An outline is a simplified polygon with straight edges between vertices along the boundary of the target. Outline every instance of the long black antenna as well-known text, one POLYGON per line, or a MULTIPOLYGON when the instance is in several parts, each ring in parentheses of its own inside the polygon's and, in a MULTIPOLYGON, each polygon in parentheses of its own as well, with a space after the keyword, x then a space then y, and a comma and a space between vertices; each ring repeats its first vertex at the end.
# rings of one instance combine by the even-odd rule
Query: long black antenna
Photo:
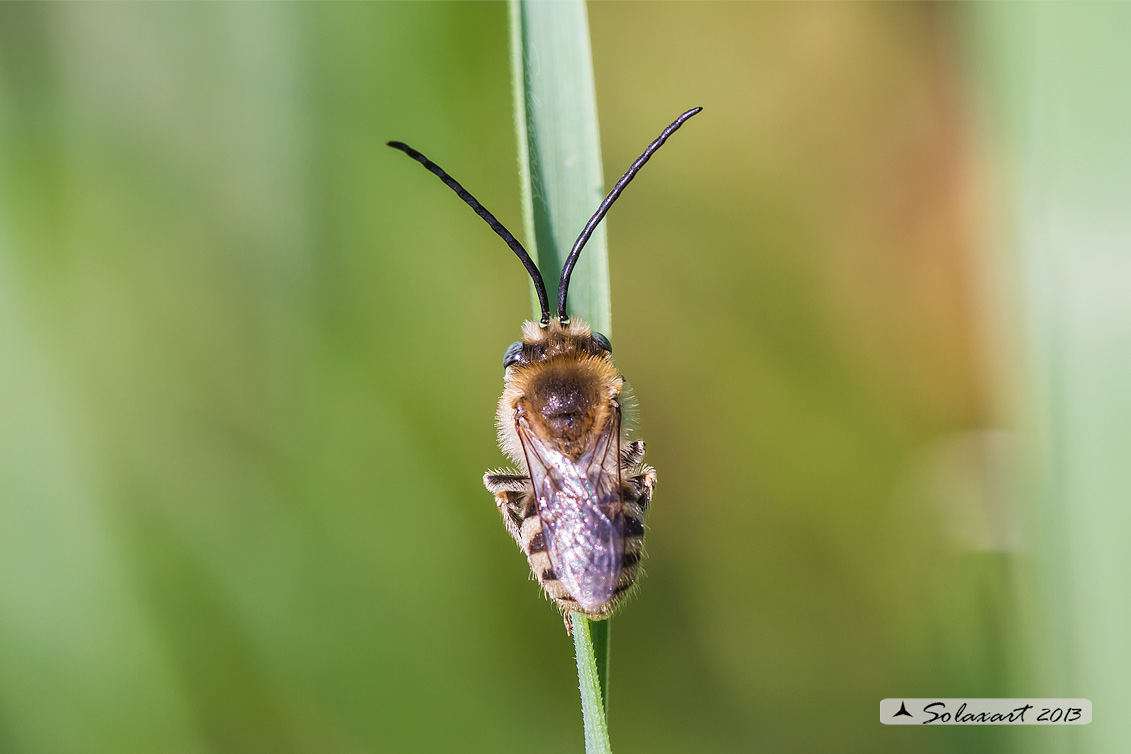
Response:
POLYGON ((437 176, 480 216, 508 245, 520 259, 534 283, 541 308, 541 325, 549 324, 549 306, 547 294, 543 279, 537 267, 525 249, 513 235, 488 210, 454 179, 441 168, 418 151, 401 142, 391 140, 387 145, 403 152, 437 176))
POLYGON ((569 321, 566 311, 566 297, 571 274, 583 247, 615 201, 643 166, 674 132, 680 128, 686 121, 701 111, 702 107, 697 107, 683 113, 654 140, 616 183, 582 231, 572 248, 564 264, 558 290, 558 315, 563 324, 569 321))

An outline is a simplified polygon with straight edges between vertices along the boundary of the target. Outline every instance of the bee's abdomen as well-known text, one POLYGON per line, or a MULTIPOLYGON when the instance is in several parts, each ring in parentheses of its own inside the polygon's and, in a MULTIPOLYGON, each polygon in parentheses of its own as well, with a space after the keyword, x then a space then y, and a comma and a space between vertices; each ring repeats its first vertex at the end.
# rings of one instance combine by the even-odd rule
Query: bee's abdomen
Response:
POLYGON ((527 559, 532 573, 548 596, 555 601, 564 612, 579 610, 578 606, 558 578, 551 561, 541 520, 537 513, 536 509, 533 505, 531 513, 524 521, 520 530, 522 547, 527 559))
POLYGON ((623 547, 614 589, 606 602, 597 606, 583 607, 570 593, 559 577, 551 560, 543 526, 537 511, 532 509, 521 525, 520 533, 522 548, 527 557, 532 574, 546 593, 564 613, 581 612, 591 619, 599 620, 607 617, 635 586, 643 553, 644 531, 642 521, 642 512, 636 504, 628 503, 625 509, 623 535, 623 547))
POLYGON ((494 492, 505 523, 526 556, 533 577, 564 614, 579 612, 592 619, 607 618, 629 594, 637 582, 644 553, 644 522, 656 480, 655 470, 641 464, 644 452, 644 443, 636 441, 621 448, 622 487, 616 528, 620 539, 619 558, 610 574, 613 579, 607 598, 600 604, 583 607, 567 588, 551 561, 548 529, 544 526, 528 476, 518 474, 491 472, 485 478, 488 488, 494 492))
POLYGON ((644 551, 644 540, 643 511, 634 503, 626 500, 624 518, 624 542, 621 571, 613 597, 613 607, 627 595, 635 585, 644 551))
MULTIPOLYGON (((627 479, 623 489, 624 510, 623 515, 623 552, 620 575, 609 608, 609 612, 630 593, 636 583, 644 553, 644 520, 657 476, 653 468, 645 466, 640 474, 627 479)), ((627 476, 642 459, 644 450, 643 442, 636 441, 622 451, 622 472, 627 476)))

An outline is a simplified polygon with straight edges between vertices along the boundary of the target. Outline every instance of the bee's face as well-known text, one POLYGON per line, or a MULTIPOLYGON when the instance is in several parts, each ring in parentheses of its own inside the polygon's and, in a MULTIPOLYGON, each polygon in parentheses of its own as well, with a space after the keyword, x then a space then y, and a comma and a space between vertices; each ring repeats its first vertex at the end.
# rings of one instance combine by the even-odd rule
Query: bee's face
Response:
POLYGON ((522 340, 512 343, 504 353, 503 366, 508 370, 513 367, 517 369, 558 359, 580 359, 586 357, 596 357, 608 359, 611 353, 611 344, 603 334, 591 331, 586 325, 577 321, 564 325, 552 320, 547 326, 538 326, 528 322, 524 327, 522 340))

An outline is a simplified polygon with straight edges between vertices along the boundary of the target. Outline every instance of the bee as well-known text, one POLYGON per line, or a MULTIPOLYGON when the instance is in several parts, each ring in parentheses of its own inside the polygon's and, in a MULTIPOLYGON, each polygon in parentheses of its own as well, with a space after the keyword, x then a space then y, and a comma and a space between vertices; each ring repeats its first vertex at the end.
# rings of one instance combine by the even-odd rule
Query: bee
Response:
POLYGON ((568 630, 572 630, 570 615, 575 612, 595 621, 609 617, 635 586, 643 553, 644 521, 656 483, 656 471, 643 463, 646 444, 641 440, 628 441, 622 414, 626 384, 612 362, 610 340, 581 320, 569 317, 566 305, 570 275, 586 242, 622 191, 664 142, 701 108, 686 111, 662 131, 616 183, 581 232, 564 263, 558 287, 557 314, 551 318, 545 284, 537 266, 516 238, 450 175, 418 151, 401 142, 388 142, 435 174, 465 202, 506 242, 524 265, 535 287, 541 310, 540 322, 525 321, 520 339, 504 350, 504 388, 496 413, 499 446, 519 470, 491 470, 484 475, 484 485, 493 495, 506 528, 527 558, 533 576, 562 612, 568 630))

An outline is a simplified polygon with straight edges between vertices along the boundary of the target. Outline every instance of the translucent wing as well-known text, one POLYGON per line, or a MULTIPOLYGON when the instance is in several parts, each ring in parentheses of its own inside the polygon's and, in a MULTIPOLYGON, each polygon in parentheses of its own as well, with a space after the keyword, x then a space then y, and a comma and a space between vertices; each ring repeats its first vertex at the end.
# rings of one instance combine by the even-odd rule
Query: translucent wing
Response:
POLYGON ((623 558, 623 500, 618 459, 620 428, 620 410, 615 406, 604 427, 575 461, 543 442, 520 414, 516 421, 516 429, 524 450, 551 563, 559 580, 573 598, 587 611, 598 610, 612 599, 620 574, 623 558))

